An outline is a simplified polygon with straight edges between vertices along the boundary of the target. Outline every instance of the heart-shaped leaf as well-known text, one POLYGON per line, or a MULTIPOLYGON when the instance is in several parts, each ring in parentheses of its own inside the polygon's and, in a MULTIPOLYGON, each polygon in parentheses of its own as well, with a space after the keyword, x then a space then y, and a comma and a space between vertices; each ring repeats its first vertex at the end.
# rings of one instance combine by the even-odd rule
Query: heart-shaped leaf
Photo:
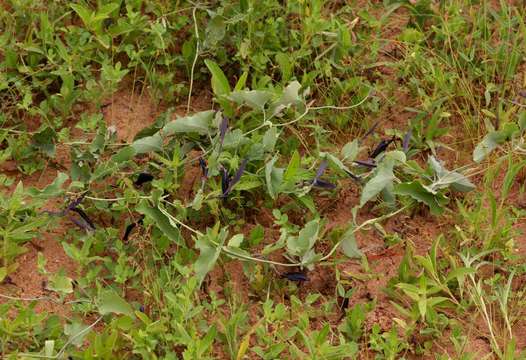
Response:
POLYGON ((135 316, 134 312, 131 306, 125 300, 112 290, 102 290, 97 302, 99 313, 102 315, 113 313, 126 315, 134 318, 135 316))
POLYGON ((215 112, 210 110, 197 113, 191 116, 182 117, 175 120, 165 125, 161 130, 161 134, 165 136, 171 135, 175 133, 196 133, 201 135, 205 135, 209 133, 211 127, 215 112))
POLYGON ((159 134, 155 134, 155 135, 144 137, 133 142, 131 146, 135 151, 136 154, 141 154, 150 152, 155 151, 161 151, 163 143, 162 138, 159 134))
POLYGON ((212 77, 211 83, 214 94, 218 96, 230 94, 231 91, 229 83, 227 78, 221 69, 218 64, 211 60, 205 60, 205 64, 211 73, 212 77))
POLYGON ((291 235, 287 240, 287 249, 292 255, 301 256, 305 255, 314 245, 318 237, 320 223, 320 219, 314 219, 307 223, 304 227, 299 233, 297 237, 291 235))
POLYGON ((28 193, 33 197, 41 199, 46 199, 59 196, 64 192, 62 185, 67 181, 69 177, 64 173, 59 172, 57 176, 53 182, 44 188, 45 189, 40 190, 36 188, 29 188, 28 193))
POLYGON ((359 258, 363 257, 363 253, 360 250, 357 245, 353 227, 350 227, 342 236, 340 245, 343 252, 347 257, 352 258, 359 258))

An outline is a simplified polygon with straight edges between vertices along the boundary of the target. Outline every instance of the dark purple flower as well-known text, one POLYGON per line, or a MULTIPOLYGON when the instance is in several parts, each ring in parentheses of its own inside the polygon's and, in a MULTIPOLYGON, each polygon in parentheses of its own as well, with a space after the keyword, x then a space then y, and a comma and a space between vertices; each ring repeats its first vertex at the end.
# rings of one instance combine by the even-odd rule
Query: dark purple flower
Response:
POLYGON ((350 178, 359 184, 363 183, 362 182, 362 181, 361 177, 358 176, 349 171, 345 171, 350 178))
POLYGON ((408 129, 410 130, 404 135, 402 147, 404 152, 407 153, 409 149, 409 145, 412 135, 412 129, 408 129))
POLYGON ((73 211, 80 215, 81 219, 82 218, 89 228, 89 230, 95 230, 95 226, 94 224, 88 216, 82 209, 78 208, 75 208, 71 210, 73 211))
POLYGON ((5 276, 3 280, 0 283, 15 285, 16 285, 13 281, 11 277, 9 276, 5 276))
POLYGON ((302 272, 289 272, 282 274, 281 277, 290 280, 288 281, 300 282, 304 282, 309 280, 307 274, 306 274, 302 272))
POLYGON ((374 132, 377 127, 381 122, 381 120, 377 120, 372 126, 365 134, 362 138, 361 141, 363 141, 374 132))
POLYGON ((202 173, 203 178, 208 178, 208 170, 206 162, 201 156, 199 159, 199 163, 202 173))
POLYGON ((376 166, 374 160, 355 160, 354 163, 361 166, 369 168, 375 168, 376 166))
POLYGON ((343 297, 340 306, 340 310, 344 312, 348 308, 349 304, 349 298, 347 297, 343 297))
POLYGON ((229 123, 228 118, 224 116, 223 117, 222 121, 219 127, 220 142, 220 146, 219 151, 220 153, 222 151, 223 141, 224 143, 224 138, 228 129, 229 123))
POLYGON ((131 223, 126 227, 125 232, 123 236, 122 241, 125 242, 128 240, 129 236, 134 228, 139 225, 142 225, 144 217, 144 215, 142 215, 137 222, 133 222, 131 223))
POLYGON ((129 236, 134 228, 136 227, 136 223, 131 223, 126 227, 125 232, 123 236, 122 241, 124 242, 128 241, 129 236))
POLYGON ((229 186, 230 180, 230 176, 229 178, 228 171, 223 167, 221 167, 221 186, 223 197, 226 192, 229 186))
POLYGON ((139 174, 137 179, 134 184, 137 186, 140 186, 145 183, 150 182, 154 179, 154 176, 148 173, 144 172, 143 172, 139 174))
POLYGON ((327 168, 328 164, 327 160, 323 160, 320 165, 316 173, 315 177, 311 182, 313 186, 315 186, 326 189, 332 189, 336 188, 336 185, 326 181, 320 179, 323 174, 327 168))
POLYGON ((222 179, 222 188, 223 192, 221 197, 225 198, 229 195, 233 188, 239 181, 245 169, 248 159, 243 159, 238 169, 232 179, 228 178, 228 174, 225 169, 223 169, 224 171, 222 179), (227 185, 225 190, 224 184, 225 185, 227 185), (226 183, 225 180, 225 175, 226 177, 226 183))
POLYGON ((79 196, 76 200, 72 202, 68 205, 67 210, 72 210, 76 208, 83 200, 87 194, 87 192, 84 192, 83 194, 79 196))
POLYGON ((87 191, 82 194, 76 199, 67 205, 67 206, 64 210, 60 211, 54 211, 44 210, 43 213, 45 213, 51 216, 57 216, 61 217, 66 215, 68 212, 73 210, 77 208, 83 200, 87 194, 87 191))
POLYGON ((319 168, 318 168, 316 173, 315 180, 319 179, 323 174, 328 166, 328 164, 327 160, 324 159, 320 164, 319 168))
POLYGON ((95 225, 84 211, 78 207, 88 192, 85 192, 75 200, 68 204, 66 208, 62 211, 56 212, 46 210, 42 212, 49 215, 54 216, 59 216, 61 217, 67 215, 71 211, 75 212, 80 215, 81 219, 79 220, 73 217, 74 216, 69 216, 70 220, 78 226, 83 229, 90 231, 95 230, 95 225))
POLYGON ((81 218, 80 220, 73 217, 74 216, 69 216, 69 219, 80 228, 85 230, 88 231, 92 231, 93 229, 85 220, 81 218))
POLYGON ((394 135, 391 139, 382 139, 380 142, 370 154, 370 157, 374 159, 375 158, 386 150, 391 143, 395 140, 395 139, 394 135))
POLYGON ((336 185, 327 181, 319 179, 315 181, 313 185, 314 186, 325 189, 330 190, 332 190, 336 188, 336 185))

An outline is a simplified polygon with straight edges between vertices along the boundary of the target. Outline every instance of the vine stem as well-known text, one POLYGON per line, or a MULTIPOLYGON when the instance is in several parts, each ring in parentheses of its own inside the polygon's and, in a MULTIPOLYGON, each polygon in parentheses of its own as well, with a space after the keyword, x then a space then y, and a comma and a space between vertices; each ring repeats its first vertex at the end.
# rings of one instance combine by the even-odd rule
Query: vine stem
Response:
POLYGON ((297 117, 289 122, 273 124, 270 120, 275 116, 273 114, 269 119, 265 119, 264 115, 264 122, 260 125, 253 129, 243 134, 245 136, 250 134, 266 126, 273 127, 271 126, 279 127, 283 127, 288 126, 295 123, 299 121, 303 118, 312 110, 323 110, 327 109, 338 110, 348 110, 352 109, 361 105, 372 95, 373 91, 370 91, 364 98, 357 103, 352 105, 346 106, 335 106, 329 105, 314 107, 310 106, 314 103, 314 100, 309 103, 305 105, 305 111, 297 117))
POLYGON ((199 41, 200 41, 198 28, 196 16, 197 6, 193 7, 192 16, 194 23, 194 27, 196 39, 196 46, 194 59, 192 64, 190 77, 189 92, 187 102, 187 107, 186 111, 187 115, 190 112, 192 92, 193 90, 194 76, 195 68, 199 55, 199 41))
MULTIPOLYGON (((400 213, 405 210, 408 206, 408 205, 405 206, 395 211, 379 217, 371 219, 365 221, 354 229, 352 233, 354 233, 353 234, 366 227, 380 221, 387 219, 400 213)), ((340 245, 342 243, 343 239, 337 242, 329 252, 329 253, 320 259, 320 261, 322 261, 326 260, 332 256, 332 255, 337 249, 340 245)))
MULTIPOLYGON (((303 262, 295 263, 283 263, 254 257, 240 254, 230 251, 227 247, 223 246, 221 250, 229 255, 242 259, 265 263, 278 266, 291 267, 295 267, 302 266, 307 265, 303 262)), ((407 206, 405 206, 393 212, 377 218, 370 219, 364 222, 355 228, 352 232, 353 234, 370 225, 396 215, 401 212, 407 208, 407 206)), ((328 253, 319 260, 319 262, 325 261, 331 257, 341 244, 343 240, 343 238, 336 243, 328 253)))
MULTIPOLYGON (((307 265, 303 262, 295 263, 283 263, 248 255, 240 254, 229 250, 227 246, 221 246, 221 251, 231 256, 241 259, 270 264, 273 265, 287 267, 294 267, 307 265)), ((368 226, 396 215, 404 210, 409 206, 405 206, 395 211, 379 217, 367 220, 353 229, 353 234, 368 226)), ((159 207, 159 210, 166 216, 167 216, 172 226, 179 225, 190 231, 198 236, 205 236, 201 231, 194 229, 178 219, 165 210, 159 207)), ((342 243, 343 238, 336 243, 328 253, 319 260, 321 262, 330 258, 342 243)), ((219 247, 221 245, 211 240, 213 244, 219 247)))

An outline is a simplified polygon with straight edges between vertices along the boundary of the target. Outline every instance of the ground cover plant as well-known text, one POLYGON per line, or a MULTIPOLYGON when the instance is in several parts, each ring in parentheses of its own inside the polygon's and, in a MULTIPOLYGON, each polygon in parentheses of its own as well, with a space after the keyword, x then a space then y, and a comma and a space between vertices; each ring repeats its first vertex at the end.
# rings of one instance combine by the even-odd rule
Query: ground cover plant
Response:
POLYGON ((308 1, 249 0, 204 2, 144 0, 92 1, 46 1, 0 0, 0 354, 7 359, 517 359, 526 358, 526 196, 523 191, 526 178, 526 11, 521 1, 460 0, 308 1))

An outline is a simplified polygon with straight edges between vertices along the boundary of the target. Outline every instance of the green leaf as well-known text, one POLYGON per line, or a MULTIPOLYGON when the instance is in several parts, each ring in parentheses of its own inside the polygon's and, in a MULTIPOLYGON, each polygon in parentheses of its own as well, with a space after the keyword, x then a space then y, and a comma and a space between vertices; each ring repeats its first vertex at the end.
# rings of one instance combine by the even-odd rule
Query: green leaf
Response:
POLYGON ((339 159, 335 156, 329 153, 323 153, 325 154, 320 154, 320 156, 324 156, 329 162, 331 164, 341 171, 347 174, 351 173, 350 169, 339 159))
POLYGON ((181 236, 178 228, 173 226, 172 225, 168 217, 164 214, 158 208, 150 206, 149 202, 145 200, 140 202, 136 209, 137 211, 153 221, 156 226, 171 240, 178 244, 182 244, 181 236))
POLYGON ((92 11, 88 8, 80 4, 70 4, 70 6, 77 14, 81 19, 86 26, 90 28, 91 19, 92 15, 92 11))
POLYGON ((405 293, 407 295, 412 299, 416 301, 418 301, 419 297, 419 288, 416 286, 412 284, 404 283, 400 283, 396 284, 396 287, 402 289, 405 293))
POLYGON ((44 355, 47 357, 53 357, 54 349, 55 345, 55 341, 53 340, 46 340, 44 344, 44 355))
POLYGON ((518 122, 520 131, 524 132, 526 129, 526 110, 522 110, 519 114, 518 116, 519 120, 518 122))
POLYGON ((508 123, 503 126, 501 130, 489 132, 475 148, 473 154, 473 160, 476 162, 480 162, 501 144, 508 140, 514 132, 518 131, 517 125, 512 123, 508 123))
POLYGON ((353 227, 350 227, 342 236, 340 245, 343 252, 346 256, 352 259, 355 258, 362 258, 363 254, 360 250, 357 245, 353 227))
POLYGON ((308 195, 304 195, 302 196, 294 196, 294 199, 307 208, 311 213, 316 214, 317 214, 317 211, 316 206, 312 197, 308 195))
POLYGON ((379 165, 373 178, 367 182, 362 191, 360 202, 360 208, 371 199, 383 190, 387 185, 392 183, 394 179, 393 168, 393 161, 388 161, 387 162, 385 158, 379 165))
POLYGON ((161 151, 163 143, 162 137, 158 134, 153 135, 139 139, 135 141, 130 146, 135 150, 135 154, 141 154, 150 152, 155 151, 161 151))
POLYGON ((272 94, 270 92, 261 90, 240 90, 242 91, 237 91, 230 94, 228 98, 235 102, 239 104, 245 104, 254 109, 259 110, 263 110, 267 102, 272 98, 272 94))
POLYGON ((223 72, 219 66, 213 61, 209 59, 205 60, 205 64, 211 73, 212 75, 211 83, 213 91, 216 96, 227 95, 231 93, 230 86, 228 80, 223 72))
POLYGON ((348 143, 342 148, 341 153, 343 157, 343 160, 350 162, 354 161, 357 156, 359 152, 360 147, 359 146, 359 141, 355 139, 355 140, 352 141, 348 143))
POLYGON ((393 183, 389 183, 381 192, 381 194, 382 198, 386 205, 392 209, 394 209, 396 205, 396 198, 394 192, 394 185, 393 183))
POLYGON ((417 302, 418 309, 422 319, 423 321, 426 317, 427 307, 427 298, 425 297, 420 297, 417 302))
POLYGON ((394 194, 405 196, 409 196, 419 202, 425 203, 430 209, 432 214, 437 215, 441 214, 443 211, 443 209, 437 198, 434 194, 429 192, 423 185, 416 181, 398 184, 394 188, 394 194))
POLYGON ((8 235, 12 240, 28 240, 35 237, 34 230, 42 227, 48 222, 48 218, 44 216, 40 216, 42 217, 35 218, 30 221, 24 223, 24 225, 18 226, 11 230, 8 235))
POLYGON ((239 248, 242 243, 244 239, 244 235, 242 234, 236 234, 229 240, 228 245, 230 247, 239 248))
POLYGON ((448 273, 446 279, 446 283, 454 279, 455 279, 461 282, 465 276, 471 274, 475 274, 476 270, 472 268, 462 267, 458 267, 448 273))
POLYGON ((66 174, 59 172, 53 183, 52 183, 41 190, 33 187, 28 189, 28 192, 32 197, 40 199, 47 199, 61 195, 64 191, 61 186, 70 178, 66 174))
POLYGON ((288 182, 294 180, 297 174, 298 170, 300 166, 300 162, 301 160, 298 151, 294 151, 294 152, 290 160, 286 170, 283 176, 284 181, 288 182))
POLYGON ((258 245, 264 238, 265 232, 264 233, 264 228, 262 225, 258 224, 251 230, 250 235, 248 240, 250 247, 253 247, 258 245))
POLYGON ((250 257, 251 255, 250 253, 245 250, 238 247, 225 246, 225 247, 223 248, 233 254, 228 254, 228 256, 234 259, 236 259, 239 257, 250 257), (237 255, 239 256, 234 256, 237 255))
POLYGON ((482 140, 475 148, 473 154, 473 160, 476 162, 480 162, 495 149, 497 148, 499 144, 498 139, 500 138, 498 132, 491 132, 486 135, 482 140))
POLYGON ((0 283, 6 278, 7 274, 7 268, 5 267, 0 267, 0 283))
POLYGON ((161 134, 167 136, 171 135, 175 133, 196 133, 201 135, 205 135, 209 133, 212 124, 212 120, 214 116, 215 112, 211 110, 200 112, 190 116, 182 117, 175 120, 165 125, 161 130, 161 134))
POLYGON ((54 142, 57 138, 57 134, 51 127, 46 127, 45 129, 33 135, 32 139, 32 143, 33 147, 37 148, 49 157, 54 157, 56 148, 54 142))
POLYGON ((200 250, 200 255, 194 264, 194 268, 200 285, 204 279, 208 272, 212 270, 221 252, 221 249, 225 241, 227 234, 226 228, 221 229, 218 234, 218 223, 212 230, 208 229, 207 233, 198 236, 195 245, 200 250))
POLYGON ((450 301, 450 299, 446 297, 442 297, 438 296, 440 297, 431 297, 427 299, 428 304, 430 307, 434 307, 440 303, 450 301))
POLYGON ((435 173, 439 179, 428 187, 432 189, 434 194, 434 190, 451 186, 454 190, 462 192, 468 192, 473 190, 476 188, 463 174, 445 169, 442 165, 434 156, 429 156, 428 162, 435 172, 435 173))
POLYGON ((44 343, 44 355, 47 357, 53 358, 53 354, 55 351, 55 340, 46 340, 44 343))
POLYGON ((227 132, 224 138, 223 145, 223 149, 227 150, 228 149, 237 149, 241 146, 251 141, 248 138, 244 136, 242 131, 239 129, 235 129, 232 131, 227 132))
POLYGON ((248 179, 239 180, 241 181, 235 185, 235 189, 238 191, 245 191, 253 189, 258 187, 262 185, 262 183, 257 179, 250 179, 247 175, 246 177, 244 177, 248 179))
POLYGON ((97 302, 98 310, 101 315, 106 315, 111 313, 120 314, 126 315, 130 317, 135 318, 134 312, 132 308, 128 303, 114 291, 109 289, 107 290, 102 290, 97 302))
POLYGON ((110 14, 120 8, 120 1, 116 1, 108 3, 107 3, 101 6, 100 7, 97 11, 95 17, 98 20, 102 20, 110 16, 110 14))
POLYGON ((59 272, 50 276, 47 288, 49 290, 57 292, 61 294, 69 294, 73 292, 72 279, 66 276, 61 272, 59 272))
POLYGON ((299 92, 301 85, 298 81, 293 81, 285 88, 281 97, 278 101, 274 102, 271 106, 271 113, 274 117, 289 107, 293 105, 299 105, 303 104, 302 98, 299 96, 299 92))
POLYGON ((246 81, 248 77, 248 73, 249 72, 245 71, 238 80, 235 86, 234 91, 238 91, 243 89, 245 87, 246 81))
POLYGON ((301 256, 305 255, 314 245, 318 237, 320 223, 320 219, 314 219, 306 224, 304 228, 300 231, 297 237, 293 236, 289 236, 287 240, 287 249, 292 255, 301 256))
POLYGON ((70 324, 64 324, 64 333, 68 336, 70 343, 78 347, 79 347, 83 344, 83 340, 87 334, 89 334, 88 326, 77 320, 75 320, 70 324))
POLYGON ((224 20, 222 15, 217 15, 210 19, 205 32, 205 36, 207 44, 214 46, 220 41, 224 38, 226 32, 226 28, 224 20))
POLYGON ((74 4, 70 5, 73 10, 77 13, 84 23, 87 28, 92 31, 97 35, 96 38, 104 47, 109 47, 109 36, 104 36, 105 39, 101 38, 102 34, 102 24, 105 19, 109 17, 112 12, 117 10, 120 6, 120 2, 111 2, 102 6, 95 12, 92 11, 88 8, 80 4, 74 4))
POLYGON ((403 151, 395 150, 394 151, 390 151, 385 154, 385 161, 394 163, 393 164, 393 166, 396 162, 405 163, 406 161, 406 156, 404 152, 403 151))
POLYGON ((272 152, 273 151, 279 135, 276 127, 272 126, 264 134, 262 142, 264 150, 268 152, 272 152))
POLYGON ((279 69, 281 73, 281 80, 283 83, 287 82, 291 78, 293 70, 293 63, 292 63, 290 54, 281 52, 276 54, 275 59, 279 67, 279 69))
POLYGON ((277 161, 279 157, 275 156, 265 165, 265 175, 267 187, 267 190, 272 199, 275 199, 278 193, 280 188, 283 181, 283 177, 284 169, 280 168, 275 168, 274 165, 277 161))
POLYGON ((136 154, 136 153, 135 149, 131 146, 127 146, 122 149, 116 154, 111 157, 111 162, 118 164, 122 163, 123 162, 131 160, 136 154))
POLYGON ((427 271, 430 276, 436 275, 436 268, 430 255, 423 256, 419 255, 415 255, 415 262, 421 266, 427 271))

